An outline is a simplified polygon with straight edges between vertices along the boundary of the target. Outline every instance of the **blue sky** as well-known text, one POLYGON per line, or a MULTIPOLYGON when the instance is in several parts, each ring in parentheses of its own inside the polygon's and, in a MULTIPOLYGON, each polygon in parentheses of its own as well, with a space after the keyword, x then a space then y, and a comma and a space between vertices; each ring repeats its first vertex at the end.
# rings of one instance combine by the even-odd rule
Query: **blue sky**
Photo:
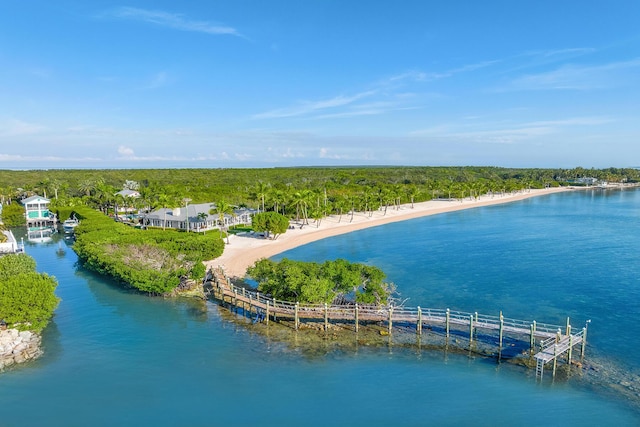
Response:
POLYGON ((282 0, 134 1, 119 3, 100 1, 36 1, 0 0, 0 168, 264 167, 320 165, 486 165, 510 167, 626 167, 640 165, 640 2, 635 0, 497 1, 382 1, 282 0))

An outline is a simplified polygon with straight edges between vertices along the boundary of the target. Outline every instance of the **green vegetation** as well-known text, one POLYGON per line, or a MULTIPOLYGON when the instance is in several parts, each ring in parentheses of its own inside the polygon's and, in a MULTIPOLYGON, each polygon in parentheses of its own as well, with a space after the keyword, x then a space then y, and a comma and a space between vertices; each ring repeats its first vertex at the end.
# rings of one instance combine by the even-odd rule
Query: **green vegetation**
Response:
POLYGON ((9 327, 14 327, 21 330, 31 330, 39 332, 47 325, 59 301, 54 292, 58 282, 54 277, 36 272, 36 264, 34 259, 25 254, 13 254, 0 256, 0 319, 5 321, 9 327))
POLYGON ((96 211, 86 208, 78 208, 75 213, 82 220, 75 232, 77 238, 73 248, 86 267, 103 274, 108 275, 141 291, 153 294, 169 294, 189 279, 200 280, 204 277, 205 268, 201 261, 216 258, 222 254, 224 244, 217 233, 202 234, 181 232, 173 230, 141 230, 116 222, 96 211))
POLYGON ((266 232, 268 236, 272 234, 275 240, 279 235, 285 233, 289 226, 289 219, 285 216, 276 212, 263 212, 254 215, 252 221, 253 230, 259 232, 266 232))
MULTIPOLYGON (((306 225, 313 219, 317 227, 324 216, 335 215, 339 221, 352 219, 355 212, 371 214, 375 211, 395 208, 400 204, 420 202, 440 198, 452 199, 477 198, 484 194, 501 194, 551 186, 578 185, 578 178, 594 178, 611 183, 622 182, 640 182, 640 170, 631 168, 585 169, 520 169, 484 167, 307 167, 303 168, 242 169, 63 170, 0 171, 0 203, 4 204, 3 221, 12 227, 24 224, 23 207, 13 202, 34 194, 42 195, 52 200, 50 208, 62 222, 74 212, 85 219, 76 231, 77 239, 74 249, 87 267, 112 276, 142 291, 154 294, 169 294, 189 278, 199 280, 203 273, 202 261, 217 258, 222 252, 224 235, 238 230, 225 230, 225 215, 233 215, 233 207, 249 207, 259 209, 261 213, 253 219, 253 229, 276 236, 286 231, 290 218, 306 225), (107 215, 117 216, 119 211, 148 211, 162 207, 171 208, 183 206, 187 203, 210 203, 214 201, 216 206, 211 213, 219 216, 220 233, 186 233, 161 229, 138 230, 113 221, 107 215), (139 191, 141 197, 123 197, 115 194, 123 188, 139 191)), ((355 299, 384 300, 384 292, 371 297, 372 282, 354 294, 355 299)), ((327 286, 322 298, 343 294, 345 289, 327 286)), ((292 287, 291 294, 299 298, 307 291, 292 287)))
POLYGON ((25 210, 23 206, 18 203, 14 202, 10 204, 3 206, 2 213, 2 221, 6 227, 11 228, 25 225, 26 221, 24 214, 25 210))
POLYGON ((585 169, 580 167, 572 169, 521 169, 486 167, 308 167, 304 168, 238 169, 160 169, 116 170, 48 170, 16 171, 0 170, 0 204, 37 193, 52 199, 52 208, 87 206, 111 213, 115 206, 135 208, 181 207, 188 198, 193 203, 206 203, 223 200, 233 206, 246 206, 281 213, 286 216, 305 220, 328 214, 340 215, 351 210, 364 211, 405 203, 419 202, 437 198, 454 198, 475 197, 488 192, 501 193, 548 186, 568 185, 573 179, 591 177, 612 183, 640 181, 640 170, 631 168, 585 169), (138 198, 118 198, 114 194, 125 187, 138 190, 142 195, 138 198))
POLYGON ((351 263, 342 259, 320 263, 293 261, 286 258, 279 262, 263 259, 258 261, 248 269, 247 274, 258 283, 258 290, 279 299, 289 301, 297 301, 303 303, 335 303, 347 300, 365 304, 387 304, 394 290, 394 285, 384 282, 385 274, 378 268, 361 264, 351 263))

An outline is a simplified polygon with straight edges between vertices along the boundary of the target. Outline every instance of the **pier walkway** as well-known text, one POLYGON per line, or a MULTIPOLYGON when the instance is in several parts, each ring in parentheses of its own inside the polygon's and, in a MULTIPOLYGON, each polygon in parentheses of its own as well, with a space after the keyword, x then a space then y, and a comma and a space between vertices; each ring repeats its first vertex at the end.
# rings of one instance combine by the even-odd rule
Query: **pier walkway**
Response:
POLYGON ((352 322, 354 331, 358 332, 360 325, 371 323, 386 324, 388 332, 391 336, 394 327, 415 325, 416 334, 422 334, 423 327, 441 327, 447 339, 454 328, 459 335, 461 331, 466 331, 470 347, 477 338, 477 334, 480 329, 487 334, 497 334, 498 348, 502 349, 505 335, 528 341, 532 355, 538 347, 539 351, 533 356, 536 361, 536 376, 542 378, 545 364, 553 362, 553 373, 555 377, 557 360, 562 355, 567 353, 567 362, 571 363, 573 346, 581 345, 580 358, 584 356, 586 341, 586 327, 576 334, 572 334, 568 318, 563 334, 563 326, 506 318, 501 313, 497 316, 486 315, 441 309, 414 307, 376 306, 355 304, 339 305, 317 304, 303 304, 280 301, 256 291, 233 285, 220 267, 208 271, 204 282, 211 285, 210 294, 216 299, 224 303, 241 309, 251 317, 269 323, 269 321, 293 321, 293 327, 298 330, 302 322, 324 322, 324 331, 328 330, 331 322, 352 322))

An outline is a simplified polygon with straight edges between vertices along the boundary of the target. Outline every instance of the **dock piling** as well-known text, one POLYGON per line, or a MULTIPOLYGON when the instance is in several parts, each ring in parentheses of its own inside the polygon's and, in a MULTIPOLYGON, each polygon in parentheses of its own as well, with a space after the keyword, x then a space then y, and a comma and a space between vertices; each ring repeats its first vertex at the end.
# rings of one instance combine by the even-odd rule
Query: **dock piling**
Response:
POLYGON ((475 316, 471 315, 469 317, 469 343, 471 347, 471 345, 473 341, 474 329, 474 317, 475 316))
POLYGON ((446 337, 448 338, 450 334, 450 310, 448 307, 446 310, 446 326, 445 324, 446 337))
POLYGON ((499 347, 501 350, 503 346, 503 342, 504 322, 504 318, 501 310, 499 318, 499 347))
POLYGON ((535 340, 536 326, 536 321, 534 320, 531 325, 530 338, 530 351, 532 351, 533 352, 535 348, 535 340))
POLYGON ((327 332, 329 328, 328 311, 328 305, 326 302, 324 305, 324 328, 325 332, 327 332))
POLYGON ((265 317, 266 323, 268 326, 269 322, 269 312, 270 304, 268 300, 266 302, 266 312, 265 317))
POLYGON ((221 270, 211 270, 207 282, 202 285, 210 287, 209 293, 230 311, 239 312, 241 302, 244 314, 249 313, 249 318, 256 311, 256 319, 264 317, 268 325, 270 320, 277 321, 278 314, 287 321, 293 317, 295 331, 299 330, 301 321, 317 322, 320 318, 324 323, 324 330, 328 332, 331 322, 339 322, 349 318, 349 311, 353 308, 354 330, 358 334, 360 321, 383 325, 386 316, 390 348, 395 320, 400 328, 416 321, 416 333, 419 344, 424 325, 444 325, 446 340, 445 346, 449 344, 452 326, 456 335, 461 334, 468 326, 469 350, 477 342, 484 339, 484 333, 481 337, 477 330, 492 331, 493 337, 498 334, 500 350, 497 355, 499 360, 504 343, 504 335, 513 336, 520 336, 522 341, 527 340, 527 334, 532 353, 539 343, 540 351, 533 355, 536 361, 536 376, 542 378, 545 364, 553 362, 554 374, 557 368, 557 360, 560 356, 564 362, 564 353, 567 352, 566 361, 570 365, 573 359, 573 346, 581 345, 579 358, 584 359, 586 347, 588 321, 580 333, 573 333, 568 316, 565 325, 561 326, 517 320, 505 319, 501 310, 499 317, 491 316, 481 316, 476 312, 471 313, 453 312, 448 308, 443 310, 418 307, 414 309, 402 307, 397 311, 394 306, 388 305, 386 314, 383 307, 366 305, 363 312, 361 305, 356 303, 350 308, 344 305, 336 306, 326 303, 322 306, 314 305, 303 305, 284 302, 278 305, 276 299, 230 283, 221 270))

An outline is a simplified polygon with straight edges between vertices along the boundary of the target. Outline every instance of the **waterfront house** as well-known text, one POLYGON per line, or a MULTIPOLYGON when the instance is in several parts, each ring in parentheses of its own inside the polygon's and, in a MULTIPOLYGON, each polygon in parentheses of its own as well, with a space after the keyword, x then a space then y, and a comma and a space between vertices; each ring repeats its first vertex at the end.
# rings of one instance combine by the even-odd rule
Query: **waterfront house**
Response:
MULTIPOLYGON (((142 214, 140 216, 142 224, 146 226, 203 232, 220 228, 218 222, 219 218, 219 214, 210 214, 211 209, 215 209, 215 203, 203 203, 201 204, 190 204, 182 207, 172 208, 161 208, 151 212, 142 214)), ((225 214, 223 228, 231 227, 236 225, 245 224, 249 225, 252 221, 252 215, 258 211, 246 208, 238 208, 234 210, 234 215, 225 214)))
POLYGON ((25 214, 27 227, 55 227, 57 222, 56 215, 49 211, 50 200, 44 197, 38 195, 34 195, 21 201, 25 208, 25 214))

